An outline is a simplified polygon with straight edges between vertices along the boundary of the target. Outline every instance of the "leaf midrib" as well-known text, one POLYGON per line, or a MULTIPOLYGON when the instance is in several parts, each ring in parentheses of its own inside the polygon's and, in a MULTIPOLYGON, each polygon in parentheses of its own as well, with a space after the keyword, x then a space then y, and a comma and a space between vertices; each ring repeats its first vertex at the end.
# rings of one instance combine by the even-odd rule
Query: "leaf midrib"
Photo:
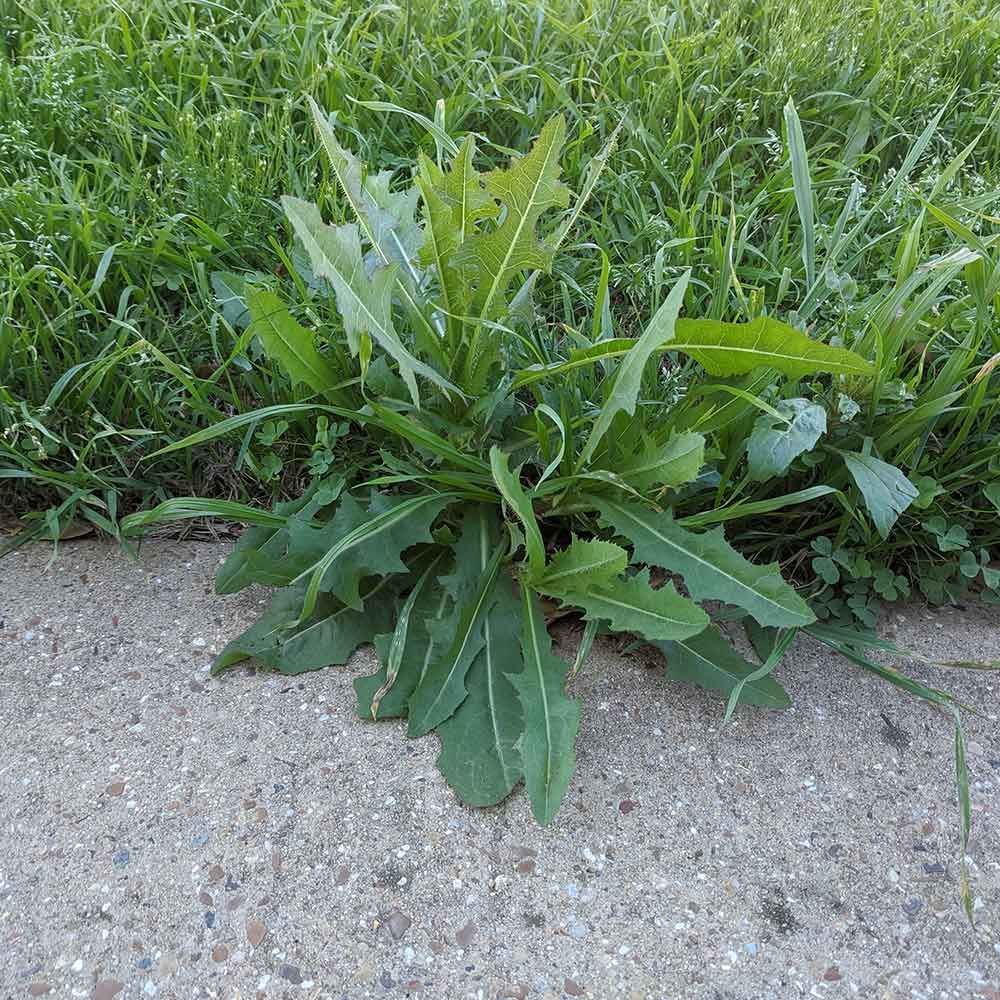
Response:
POLYGON ((773 599, 743 582, 713 563, 683 547, 676 542, 663 535, 653 527, 636 517, 625 508, 615 504, 611 501, 603 501, 606 506, 615 510, 652 534, 671 548, 682 552, 689 558, 717 573, 734 583, 738 588, 751 594, 784 613, 788 614, 788 609, 773 599))
POLYGON ((553 155, 558 155, 557 145, 554 141, 550 141, 546 150, 546 154, 533 186, 524 212, 521 216, 512 239, 504 256, 501 267, 497 269, 487 297, 480 312, 480 319, 485 318, 500 286, 502 280, 525 226, 530 225, 530 212, 535 203, 538 191, 542 185, 551 159, 553 155))

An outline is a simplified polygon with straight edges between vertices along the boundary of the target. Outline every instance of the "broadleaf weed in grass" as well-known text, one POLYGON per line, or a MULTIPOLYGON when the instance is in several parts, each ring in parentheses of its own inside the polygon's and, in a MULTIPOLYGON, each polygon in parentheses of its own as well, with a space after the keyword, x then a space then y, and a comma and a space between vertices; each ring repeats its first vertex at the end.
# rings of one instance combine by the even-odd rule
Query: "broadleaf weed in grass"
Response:
MULTIPOLYGON (((308 329, 294 322, 273 292, 247 287, 245 304, 266 354, 323 397, 333 376, 324 354, 358 376, 343 388, 346 405, 304 404, 350 422, 364 453, 359 467, 336 467, 336 481, 319 480, 303 501, 260 521, 220 573, 220 589, 256 582, 279 588, 268 613, 220 655, 216 670, 252 655, 285 673, 315 668, 320 633, 339 663, 349 647, 373 640, 383 661, 377 677, 359 682, 362 715, 408 714, 411 736, 437 730, 444 741, 443 772, 467 801, 482 805, 500 800, 523 778, 539 822, 551 821, 570 779, 580 707, 563 690, 568 667, 552 654, 541 616, 541 595, 582 613, 589 622, 661 645, 673 659, 675 675, 724 691, 730 713, 740 698, 777 705, 785 698, 772 674, 792 632, 761 668, 746 664, 727 645, 701 602, 715 601, 740 609, 763 628, 802 629, 815 615, 773 564, 753 564, 730 547, 721 528, 698 530, 680 524, 671 512, 701 475, 708 439, 682 422, 686 411, 658 391, 660 365, 670 355, 687 356, 707 374, 689 373, 688 386, 770 370, 775 378, 870 378, 876 369, 848 349, 824 344, 770 317, 743 324, 681 318, 690 278, 682 273, 639 337, 593 341, 535 320, 532 340, 520 333, 519 285, 553 264, 544 233, 559 232, 559 211, 576 211, 559 179, 564 127, 559 117, 543 129, 533 149, 510 167, 479 176, 467 141, 443 168, 421 163, 422 232, 404 261, 376 246, 410 224, 416 199, 380 180, 379 197, 319 113, 317 129, 349 200, 363 216, 364 242, 355 223, 327 224, 313 204, 287 199, 284 205, 309 255, 313 273, 329 282, 345 322, 308 329), (378 579, 380 607, 398 608, 391 635, 378 615, 364 636, 357 615, 369 598, 361 583, 378 579), (376 399, 365 375, 377 364, 410 376, 376 399), (472 776, 455 765, 465 755, 481 760, 472 776), (673 572, 684 592, 662 577, 673 572)), ((292 403, 232 418, 169 446, 169 452, 204 444, 255 420, 273 422, 296 409, 292 403)), ((739 396, 752 408, 787 418, 747 388, 739 396)), ((712 512, 710 495, 694 493, 703 512, 712 512)), ((125 522, 127 530, 149 522, 142 514, 125 522)), ((780 473, 818 434, 781 463, 780 473)))

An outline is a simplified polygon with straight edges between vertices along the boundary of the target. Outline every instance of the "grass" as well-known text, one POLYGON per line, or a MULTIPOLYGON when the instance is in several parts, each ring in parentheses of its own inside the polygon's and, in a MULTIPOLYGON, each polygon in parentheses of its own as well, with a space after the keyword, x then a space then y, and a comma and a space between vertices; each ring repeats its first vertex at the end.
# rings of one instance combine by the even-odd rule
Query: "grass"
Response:
MULTIPOLYGON (((736 321, 766 310, 863 349, 881 368, 857 418, 832 428, 833 441, 857 451, 870 438, 883 458, 940 485, 928 508, 906 514, 887 545, 851 510, 831 504, 731 524, 745 546, 805 566, 814 554, 786 541, 828 539, 851 557, 938 567, 941 538, 923 523, 936 515, 966 531, 970 551, 997 541, 996 512, 980 488, 999 476, 996 379, 973 380, 997 351, 995 220, 1000 156, 1000 20, 990 2, 809 0, 769 6, 742 0, 684 0, 668 9, 628 0, 594 3, 456 2, 360 5, 252 0, 241 4, 76 0, 19 0, 0 17, 0 444, 0 508, 20 513, 55 508, 58 521, 82 515, 111 530, 120 513, 183 493, 263 501, 298 492, 318 449, 312 420, 298 419, 274 442, 275 427, 145 461, 153 452, 226 416, 300 397, 282 375, 240 341, 239 316, 220 307, 212 276, 218 272, 295 274, 292 241, 276 200, 283 193, 315 199, 336 220, 346 209, 315 147, 304 99, 309 94, 333 114, 363 160, 385 166, 411 162, 416 148, 434 151, 433 121, 453 135, 480 133, 482 154, 498 162, 527 145, 551 113, 562 111, 571 128, 563 165, 572 188, 617 122, 624 121, 619 147, 572 239, 608 253, 608 322, 620 336, 635 332, 683 268, 693 268, 688 307, 692 314, 736 321)), ((587 323, 571 303, 591 300, 602 282, 600 253, 590 250, 561 256, 539 295, 552 323, 587 323)), ((721 470, 718 501, 735 505, 767 497, 734 466, 721 470)), ((845 472, 832 466, 799 472, 795 487, 823 481, 850 490, 845 472)))

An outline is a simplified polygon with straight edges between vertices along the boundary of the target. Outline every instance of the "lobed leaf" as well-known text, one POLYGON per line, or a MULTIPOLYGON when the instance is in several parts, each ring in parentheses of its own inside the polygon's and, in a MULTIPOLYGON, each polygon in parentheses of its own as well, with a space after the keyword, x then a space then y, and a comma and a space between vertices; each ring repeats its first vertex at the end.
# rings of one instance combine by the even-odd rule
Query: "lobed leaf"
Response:
POLYGON ((443 645, 450 641, 447 631, 452 618, 453 604, 447 592, 437 580, 422 590, 412 610, 412 626, 407 630, 394 681, 389 685, 389 654, 395 632, 376 635, 374 643, 381 667, 375 674, 356 678, 354 684, 357 700, 357 714, 364 719, 381 719, 407 716, 410 697, 443 645))
POLYGON ((582 589, 607 581, 623 572, 628 562, 628 554, 625 549, 611 542, 595 539, 582 539, 574 538, 569 546, 553 555, 543 573, 531 580, 534 586, 543 593, 555 594, 582 589))
POLYGON ((455 616, 452 620, 450 641, 429 664, 409 701, 409 736, 415 737, 425 734, 451 716, 466 697, 465 677, 473 662, 483 648, 486 641, 483 632, 484 621, 497 597, 495 586, 506 547, 502 540, 496 541, 495 520, 489 507, 479 504, 467 517, 463 532, 464 541, 474 544, 476 552, 474 560, 463 560, 460 549, 456 554, 456 573, 459 578, 443 582, 456 597, 455 616))
POLYGON ((502 222, 492 230, 477 234, 466 240, 462 246, 460 262, 467 263, 474 268, 477 278, 472 304, 474 315, 484 319, 494 319, 505 304, 503 296, 513 276, 520 271, 535 268, 548 270, 552 252, 539 241, 535 231, 538 219, 547 209, 567 207, 570 192, 559 180, 560 169, 559 158, 565 139, 565 119, 559 114, 547 123, 527 155, 512 162, 508 169, 491 171, 484 179, 487 192, 502 203, 505 213, 502 222))
POLYGON ((352 497, 345 496, 333 518, 320 527, 311 522, 291 521, 289 527, 288 571, 295 574, 291 582, 308 581, 303 604, 303 616, 309 616, 320 593, 332 592, 346 604, 360 608, 358 584, 366 576, 406 572, 406 566, 400 559, 401 552, 419 543, 432 541, 430 526, 441 510, 455 498, 450 494, 440 494, 387 498, 375 492, 368 511, 364 512, 352 497))
POLYGON ((285 674, 296 674, 332 665, 344 664, 359 646, 372 641, 376 634, 391 626, 395 613, 395 588, 387 581, 383 581, 366 595, 367 607, 360 609, 347 607, 329 595, 322 595, 311 614, 302 621, 301 613, 304 591, 302 586, 283 588, 274 593, 268 610, 252 626, 226 646, 213 663, 212 672, 217 673, 236 663, 251 657, 285 674))
POLYGON ((649 570, 645 569, 630 577, 602 581, 589 586, 584 583, 578 590, 556 590, 542 581, 537 585, 539 590, 556 597, 563 603, 583 608, 588 621, 608 621, 612 630, 618 632, 634 632, 650 640, 681 639, 695 635, 705 629, 709 623, 708 615, 689 599, 678 594, 672 582, 655 589, 650 585, 649 570))
POLYGON ((380 268, 369 278, 365 272, 358 228, 355 224, 333 227, 324 223, 317 206, 285 195, 282 204, 296 234, 309 255, 315 273, 333 286, 351 351, 355 356, 360 352, 362 334, 367 334, 394 360, 416 406, 421 402, 415 378, 418 374, 435 384, 447 394, 457 391, 444 376, 412 355, 402 342, 394 326, 391 313, 392 290, 396 281, 396 265, 380 268))
POLYGON ((704 463, 705 439, 701 434, 689 431, 672 433, 664 445, 651 439, 644 443, 641 451, 618 465, 616 469, 618 476, 636 490, 643 491, 655 486, 664 487, 675 487, 691 482, 697 478, 704 463))
POLYGON ((763 625, 800 626, 810 624, 816 618, 801 597, 782 578, 777 564, 753 565, 728 545, 721 529, 697 534, 679 526, 669 511, 656 513, 646 508, 596 496, 593 502, 603 521, 632 542, 638 559, 681 575, 690 594, 696 601, 711 599, 723 601, 746 610, 763 625))
POLYGON ((286 372, 294 383, 304 384, 318 393, 326 393, 338 380, 336 369, 315 349, 313 332, 302 326, 294 319, 277 294, 267 289, 250 287, 246 293, 246 303, 251 319, 249 333, 258 338, 267 356, 278 363, 286 372))

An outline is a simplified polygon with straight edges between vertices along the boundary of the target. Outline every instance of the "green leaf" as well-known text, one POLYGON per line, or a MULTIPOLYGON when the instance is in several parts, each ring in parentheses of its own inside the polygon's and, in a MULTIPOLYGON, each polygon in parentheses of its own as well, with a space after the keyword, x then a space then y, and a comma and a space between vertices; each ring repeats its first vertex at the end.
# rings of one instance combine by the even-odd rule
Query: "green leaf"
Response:
POLYGON ((282 205, 298 237, 309 255, 314 272, 333 286, 351 351, 355 356, 359 353, 362 334, 366 333, 394 359, 415 405, 420 406, 415 375, 420 374, 447 393, 458 391, 442 375, 413 356, 403 344, 393 325, 391 310, 391 294, 396 281, 396 264, 378 269, 370 279, 366 276, 357 224, 335 227, 325 224, 316 205, 285 195, 282 205))
POLYGON ((730 323, 709 319, 684 319, 677 322, 674 340, 666 346, 668 350, 686 353, 714 376, 730 376, 744 374, 759 366, 774 368, 793 379, 821 372, 846 375, 869 376, 874 374, 874 367, 858 355, 846 349, 832 346, 813 340, 803 332, 777 320, 763 316, 746 324, 730 323))
POLYGON ((777 404, 777 411, 785 420, 777 420, 770 414, 762 414, 756 421, 747 443, 747 452, 750 477, 759 481, 765 481, 783 474, 795 458, 814 447, 827 428, 826 412, 823 407, 806 399, 797 398, 782 401, 777 404))
POLYGON ((430 527, 440 511, 455 498, 448 494, 387 498, 376 493, 366 514, 350 496, 344 496, 334 517, 322 527, 303 522, 290 522, 288 556, 295 583, 308 579, 303 606, 303 616, 309 616, 320 592, 332 592, 346 604, 359 607, 358 582, 366 576, 405 572, 406 567, 399 557, 404 550, 418 543, 432 541, 430 527))
POLYGON ((406 599, 398 615, 385 657, 386 675, 384 681, 372 696, 370 708, 373 719, 378 718, 379 705, 396 683, 408 642, 411 618, 414 608, 423 594, 428 580, 444 554, 440 551, 424 571, 406 599))
POLYGON ((416 186, 404 192, 392 192, 390 188, 391 172, 366 173, 360 161, 338 143, 326 115, 310 97, 309 101, 315 126, 337 180, 370 244, 377 264, 389 269, 395 289, 405 307, 422 344, 435 344, 438 336, 427 315, 419 288, 421 276, 413 265, 423 238, 414 217, 418 193, 416 186))
POLYGON ((634 414, 642 380, 642 375, 649 358, 673 338, 675 325, 690 275, 688 270, 678 280, 642 335, 634 344, 621 363, 608 398, 603 405, 582 453, 579 464, 583 466, 587 464, 615 418, 620 413, 634 414))
POLYGON ((435 657, 450 640, 448 629, 453 619, 453 602, 439 580, 420 592, 411 614, 412 624, 406 633, 405 642, 394 681, 376 703, 376 696, 387 686, 390 649, 395 633, 376 635, 374 643, 381 668, 373 675, 356 678, 354 684, 357 700, 357 714, 364 719, 378 719, 403 717, 407 715, 409 699, 435 657))
POLYGON ((459 548, 456 552, 456 576, 447 584, 456 596, 456 617, 453 621, 451 641, 431 663, 416 688, 409 702, 409 736, 415 737, 425 734, 451 716, 466 697, 465 677, 473 662, 484 646, 483 623, 490 609, 497 599, 495 586, 506 547, 503 541, 496 541, 495 512, 485 505, 479 505, 467 515, 459 548), (464 559, 461 542, 475 544, 474 559, 464 559), (475 582, 475 590, 470 592, 469 582, 475 582))
POLYGON ((728 697, 741 681, 745 681, 740 694, 742 702, 770 708, 784 708, 790 704, 790 699, 779 683, 770 675, 751 680, 745 680, 761 668, 748 662, 735 651, 716 626, 712 626, 693 637, 685 640, 652 643, 665 655, 667 662, 667 676, 672 679, 690 682, 705 688, 719 691, 728 697))
POLYGON ((437 274, 445 316, 445 322, 454 344, 458 342, 462 317, 468 313, 471 279, 453 260, 454 254, 475 231, 476 221, 495 216, 498 210, 497 204, 484 188, 481 177, 474 167, 475 142, 471 132, 466 138, 447 171, 442 172, 433 161, 421 153, 418 164, 419 174, 417 182, 423 195, 425 223, 420 259, 423 264, 433 266, 437 274))
MULTIPOLYGON (((821 372, 869 377, 875 374, 875 368, 855 352, 816 341, 795 328, 769 317, 760 317, 750 323, 731 323, 705 318, 680 318, 675 321, 673 339, 660 345, 662 350, 682 352, 691 356, 711 374, 721 376, 746 374, 760 367, 773 368, 795 379, 821 372)), ((515 377, 514 388, 614 357, 627 354, 638 342, 630 338, 618 338, 573 351, 566 361, 545 366, 533 366, 519 371, 515 377)))
POLYGON ((598 361, 627 354, 635 345, 636 340, 632 338, 617 338, 602 341, 590 347, 574 349, 566 361, 552 364, 531 366, 516 373, 513 385, 515 390, 537 381, 572 371, 578 368, 590 366, 598 361))
POLYGON ((531 574, 542 573, 545 562, 544 544, 530 499, 520 483, 518 475, 519 469, 513 474, 508 467, 509 457, 495 445, 490 449, 490 460, 494 480, 505 501, 524 526, 525 532, 525 546, 531 574))
POLYGON ((550 560, 543 573, 532 581, 536 588, 544 593, 561 593, 581 589, 607 581, 623 572, 628 562, 628 555, 625 549, 613 543, 597 539, 586 540, 574 538, 569 546, 555 554, 550 560))
POLYGON ((795 199, 802 228, 802 258, 806 273, 807 286, 812 286, 815 280, 815 253, 814 210, 811 178, 806 147, 800 120, 792 98, 790 98, 784 108, 784 112, 795 199))
POLYGON ((526 786, 536 820, 544 826, 554 818, 575 769, 575 741, 579 725, 580 705, 565 694, 564 685, 569 665, 551 652, 551 643, 538 600, 531 588, 524 586, 522 590, 523 632, 521 641, 524 659, 524 670, 510 677, 522 704, 524 713, 524 730, 519 747, 526 786))
POLYGON ((261 288, 249 288, 246 293, 246 302, 251 316, 250 333, 258 338, 267 356, 277 362, 295 383, 301 383, 320 393, 326 393, 338 380, 336 369, 315 349, 313 332, 300 325, 291 315, 278 296, 272 291, 261 288))
POLYGON ((900 515, 918 497, 918 490, 900 470, 894 466, 871 456, 856 452, 840 452, 854 481, 860 491, 877 530, 883 539, 887 538, 891 529, 900 515))
MULTIPOLYGON (((145 458, 150 459, 175 451, 181 450, 216 439, 230 432, 274 417, 319 412, 333 414, 346 420, 363 423, 365 418, 356 411, 319 403, 296 403, 294 404, 277 404, 238 414, 227 418, 215 420, 208 426, 151 453, 145 458)), ((235 518, 240 521, 247 518, 235 518)))
POLYGON ((266 613, 246 631, 227 645, 215 660, 211 672, 217 673, 236 663, 251 657, 285 674, 294 674, 345 663, 360 645, 372 641, 377 633, 391 626, 395 613, 395 589, 383 580, 365 598, 371 602, 362 610, 346 607, 329 595, 322 595, 311 615, 303 621, 299 621, 304 593, 304 587, 282 588, 276 592, 266 613))
POLYGON ((484 645, 465 677, 468 695, 452 716, 436 728, 443 746, 437 762, 443 775, 463 801, 472 806, 490 806, 507 796, 522 776, 521 759, 517 745, 523 731, 523 711, 511 680, 524 670, 520 641, 521 613, 510 576, 504 572, 496 583, 496 604, 488 611, 483 624, 484 645))
POLYGON ((681 433, 672 433, 665 445, 649 440, 644 445, 641 452, 618 466, 615 470, 621 479, 637 490, 642 491, 655 486, 677 487, 696 479, 704 463, 705 439, 701 434, 686 431, 681 433))
POLYGON ((983 494, 996 509, 1000 513, 1000 481, 987 484, 983 489, 983 494))
POLYGON ((467 239, 461 249, 459 263, 467 263, 475 269, 478 279, 472 302, 474 314, 485 319, 494 319, 505 305, 504 294, 513 276, 520 271, 534 268, 548 270, 553 252, 538 240, 534 227, 547 209, 567 207, 570 192, 559 180, 559 158, 565 139, 565 120, 558 114, 547 123, 528 154, 512 162, 508 169, 491 171, 484 179, 487 192, 502 203, 505 210, 503 221, 492 230, 474 235, 467 239))
POLYGON ((280 519, 280 524, 255 526, 243 532, 226 560, 216 573, 215 588, 217 594, 232 594, 259 580, 255 572, 255 567, 262 564, 269 568, 287 552, 289 542, 288 521, 294 514, 305 520, 311 520, 319 510, 337 501, 344 484, 344 476, 337 474, 325 480, 316 480, 302 497, 275 505, 274 512, 280 519))
POLYGON ((677 593, 672 582, 655 589, 649 583, 649 570, 645 569, 630 577, 601 582, 588 586, 582 580, 579 590, 556 590, 543 581, 537 584, 538 589, 558 598, 562 603, 582 607, 588 620, 607 621, 615 632, 634 632, 650 640, 681 639, 693 636, 708 626, 709 619, 706 613, 689 599, 677 593))
POLYGON ((338 182, 374 250, 384 265, 401 264, 400 275, 413 281, 416 277, 410 268, 420 243, 421 233, 414 219, 417 197, 416 188, 395 194, 388 190, 392 172, 366 173, 364 166, 352 153, 340 146, 325 114, 315 101, 308 98, 315 127, 338 182))
POLYGON ((745 609, 763 625, 798 626, 809 624, 816 618, 802 599, 782 578, 777 564, 753 565, 728 546, 721 528, 698 534, 686 530, 678 525, 669 511, 657 513, 643 507, 597 496, 592 502, 604 521, 634 544, 637 558, 683 576, 685 585, 695 601, 711 599, 723 601, 745 609))
POLYGON ((713 509, 696 514, 686 516, 677 520, 678 524, 684 527, 702 527, 731 520, 741 519, 775 511, 788 506, 803 504, 824 496, 839 493, 833 487, 820 485, 759 501, 751 501, 731 504, 727 507, 713 509))
POLYGON ((253 272, 249 274, 239 274, 223 271, 216 271, 211 274, 210 280, 215 297, 226 321, 235 329, 239 330, 247 328, 252 320, 245 299, 248 281, 265 281, 268 276, 259 272, 253 272))

